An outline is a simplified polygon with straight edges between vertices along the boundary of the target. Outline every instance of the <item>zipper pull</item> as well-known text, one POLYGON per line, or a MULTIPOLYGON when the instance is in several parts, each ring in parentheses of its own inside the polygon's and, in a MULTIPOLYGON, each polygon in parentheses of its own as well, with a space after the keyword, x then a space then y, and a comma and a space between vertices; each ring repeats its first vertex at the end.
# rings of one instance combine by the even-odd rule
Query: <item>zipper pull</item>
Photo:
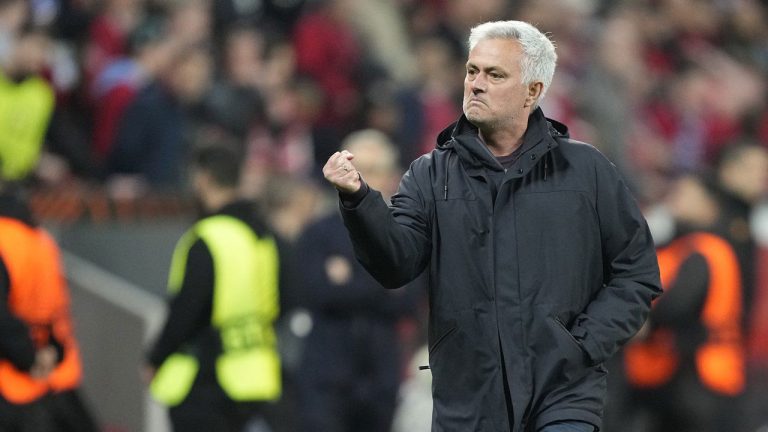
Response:
POLYGON ((421 371, 425 370, 429 370, 431 369, 429 365, 420 365, 419 367, 418 365, 418 370, 421 371))

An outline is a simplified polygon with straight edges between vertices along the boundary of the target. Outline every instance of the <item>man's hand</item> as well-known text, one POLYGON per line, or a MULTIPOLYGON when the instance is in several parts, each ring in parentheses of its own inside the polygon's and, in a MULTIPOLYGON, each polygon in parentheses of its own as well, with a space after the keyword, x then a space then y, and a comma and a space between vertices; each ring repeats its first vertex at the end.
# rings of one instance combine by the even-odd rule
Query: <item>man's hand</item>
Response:
POLYGON ((35 356, 35 362, 30 370, 30 376, 35 379, 46 379, 56 366, 58 359, 58 355, 56 350, 53 346, 49 345, 36 351, 35 356))
POLYGON ((352 163, 354 155, 344 149, 343 151, 334 153, 328 160, 323 169, 324 177, 340 191, 344 193, 352 194, 358 191, 362 185, 359 173, 352 163))

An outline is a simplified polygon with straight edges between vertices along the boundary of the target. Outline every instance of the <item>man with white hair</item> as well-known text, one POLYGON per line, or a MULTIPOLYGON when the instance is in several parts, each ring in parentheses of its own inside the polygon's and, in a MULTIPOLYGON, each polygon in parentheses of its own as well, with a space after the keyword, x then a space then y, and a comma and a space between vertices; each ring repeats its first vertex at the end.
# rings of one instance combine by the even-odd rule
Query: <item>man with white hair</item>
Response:
POLYGON ((432 431, 592 432, 600 429, 607 385, 604 364, 644 323, 652 300, 661 292, 656 256, 647 224, 614 166, 593 147, 570 139, 564 125, 546 118, 538 106, 552 80, 557 57, 553 43, 535 27, 520 21, 488 22, 471 29, 464 87, 463 116, 439 135, 437 149, 413 162, 388 207, 355 168, 353 153, 340 151, 329 158, 323 174, 340 192, 341 210, 358 258, 381 284, 395 289, 426 270, 429 280, 430 313, 429 346, 434 401, 432 431))

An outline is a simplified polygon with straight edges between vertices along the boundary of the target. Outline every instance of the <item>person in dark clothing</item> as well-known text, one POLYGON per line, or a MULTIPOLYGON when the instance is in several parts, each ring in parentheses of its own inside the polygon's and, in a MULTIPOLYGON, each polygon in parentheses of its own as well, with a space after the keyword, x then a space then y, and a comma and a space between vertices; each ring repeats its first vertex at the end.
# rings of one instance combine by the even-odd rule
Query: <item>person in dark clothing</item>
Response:
POLYGON ((0 432, 47 432, 51 431, 74 432, 88 432, 97 430, 96 424, 79 393, 81 367, 69 313, 69 297, 58 257, 58 248, 50 236, 36 224, 20 193, 13 185, 0 182, 0 276, 0 432))
POLYGON ((237 153, 224 147, 201 148, 193 163, 192 178, 195 190, 205 215, 180 241, 175 252, 169 280, 169 290, 173 294, 165 326, 147 356, 145 376, 156 399, 170 406, 170 417, 175 431, 240 431, 249 420, 259 415, 263 404, 277 399, 280 394, 280 367, 272 325, 279 311, 277 290, 278 276, 277 250, 271 234, 252 203, 239 199, 237 191, 240 169, 240 159, 237 153), (189 364, 195 364, 191 374, 184 368, 189 364))
POLYGON ((126 109, 119 123, 114 143, 107 157, 106 168, 108 175, 135 175, 156 188, 177 188, 183 181, 183 168, 196 137, 192 136, 199 125, 194 110, 201 101, 210 83, 212 65, 207 48, 195 46, 185 49, 161 78, 143 87, 126 109))
POLYGON ((721 213, 712 187, 696 175, 687 174, 674 181, 665 202, 676 224, 676 236, 658 249, 659 263, 665 294, 654 305, 645 328, 624 349, 625 372, 630 391, 627 406, 630 416, 623 420, 628 431, 686 432, 729 431, 738 430, 732 415, 738 396, 743 393, 746 379, 744 341, 741 329, 742 311, 742 273, 734 248, 714 230, 721 213))
POLYGON ((754 298, 756 271, 756 247, 750 226, 751 211, 764 197, 768 189, 768 151, 763 147, 756 144, 740 143, 725 148, 719 158, 716 171, 717 181, 715 187, 721 214, 715 229, 733 244, 740 261, 743 271, 745 318, 745 326, 748 326, 750 308, 754 303, 754 298))
MULTIPOLYGON (((302 286, 312 315, 313 327, 305 346, 299 374, 301 397, 300 411, 302 431, 347 432, 390 432, 400 380, 402 360, 398 329, 401 320, 415 314, 419 292, 415 286, 404 291, 386 292, 356 261, 340 215, 333 212, 311 224, 302 235, 296 250, 302 267, 303 281, 302 286)), ((399 175, 396 149, 383 133, 371 130, 354 132, 342 143, 344 148, 356 154, 358 167, 366 176, 368 182, 386 195, 394 193, 399 175)))
POLYGON ((647 316, 651 302, 661 291, 656 256, 647 224, 615 167, 593 147, 570 139, 565 126, 545 117, 538 105, 553 78, 556 56, 552 42, 532 25, 517 21, 483 23, 471 30, 464 88, 463 116, 439 135, 437 149, 413 162, 388 208, 377 191, 367 185, 353 164, 355 156, 347 151, 333 154, 324 167, 324 175, 341 193, 340 207, 358 258, 378 281, 391 289, 405 284, 427 269, 429 284, 430 319, 428 336, 433 387, 433 431, 511 431, 515 432, 594 431, 601 427, 607 375, 602 364, 639 330, 647 316))
POLYGON ((764 294, 760 292, 757 282, 757 260, 758 250, 752 230, 751 221, 753 210, 768 193, 768 150, 759 144, 747 142, 740 142, 724 148, 719 156, 716 168, 716 181, 715 190, 721 214, 715 228, 716 232, 731 243, 737 255, 742 270, 743 288, 743 334, 749 347, 747 391, 741 396, 740 410, 732 417, 740 419, 744 424, 742 428, 732 426, 732 430, 753 430, 768 419, 765 414, 764 405, 768 380, 768 363, 753 349, 761 344, 762 333, 760 329, 761 316, 765 313, 759 306, 759 300, 764 294))

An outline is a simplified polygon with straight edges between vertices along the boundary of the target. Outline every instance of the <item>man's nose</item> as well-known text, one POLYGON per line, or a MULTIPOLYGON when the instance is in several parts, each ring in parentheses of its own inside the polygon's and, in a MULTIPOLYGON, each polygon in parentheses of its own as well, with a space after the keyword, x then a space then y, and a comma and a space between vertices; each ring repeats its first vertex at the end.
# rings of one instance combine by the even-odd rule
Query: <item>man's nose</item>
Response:
POLYGON ((475 78, 471 83, 471 89, 473 94, 477 94, 480 93, 485 92, 487 83, 485 79, 482 74, 478 74, 475 78))

